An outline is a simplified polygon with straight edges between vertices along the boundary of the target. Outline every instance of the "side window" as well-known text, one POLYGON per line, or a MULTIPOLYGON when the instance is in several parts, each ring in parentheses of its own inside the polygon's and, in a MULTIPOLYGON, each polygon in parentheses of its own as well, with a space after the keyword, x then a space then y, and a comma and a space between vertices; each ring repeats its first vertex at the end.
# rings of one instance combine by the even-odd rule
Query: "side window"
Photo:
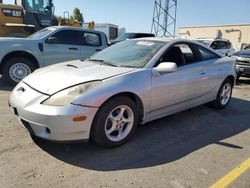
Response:
POLYGON ((223 41, 218 41, 218 49, 227 49, 227 42, 223 41))
POLYGON ((197 48, 200 54, 201 58, 202 61, 214 59, 216 59, 220 58, 218 55, 202 47, 198 46, 197 47, 197 48))
POLYGON ((64 31, 60 31, 51 36, 52 37, 58 38, 57 39, 57 44, 74 45, 80 45, 79 36, 81 32, 80 31, 70 30, 62 30, 64 31))
POLYGON ((194 56, 194 54, 190 48, 187 44, 182 44, 178 45, 178 46, 183 54, 185 58, 185 64, 189 64, 194 62, 195 61, 194 56))
POLYGON ((85 32, 84 35, 84 43, 85 45, 94 46, 101 46, 101 38, 99 34, 85 32))
POLYGON ((176 63, 178 67, 193 63, 196 61, 195 55, 194 54, 192 50, 189 46, 190 45, 184 44, 177 44, 172 46, 171 46, 166 52, 160 59, 159 63, 162 62, 174 62, 176 63))
POLYGON ((227 49, 231 49, 232 45, 231 46, 231 42, 227 42, 227 49))
POLYGON ((210 47, 215 50, 218 49, 219 49, 218 42, 216 41, 214 41, 211 45, 210 47))

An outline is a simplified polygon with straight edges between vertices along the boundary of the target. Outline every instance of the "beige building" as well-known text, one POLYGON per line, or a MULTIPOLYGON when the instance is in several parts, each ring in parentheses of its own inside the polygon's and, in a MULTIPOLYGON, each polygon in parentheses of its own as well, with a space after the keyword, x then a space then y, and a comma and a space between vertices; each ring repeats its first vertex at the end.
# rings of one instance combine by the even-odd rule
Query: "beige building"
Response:
POLYGON ((189 39, 208 38, 213 39, 217 38, 221 39, 221 38, 230 40, 232 43, 234 49, 237 50, 241 49, 250 44, 250 24, 239 24, 235 25, 221 25, 207 26, 187 27, 180 27, 179 30, 179 37, 189 39))

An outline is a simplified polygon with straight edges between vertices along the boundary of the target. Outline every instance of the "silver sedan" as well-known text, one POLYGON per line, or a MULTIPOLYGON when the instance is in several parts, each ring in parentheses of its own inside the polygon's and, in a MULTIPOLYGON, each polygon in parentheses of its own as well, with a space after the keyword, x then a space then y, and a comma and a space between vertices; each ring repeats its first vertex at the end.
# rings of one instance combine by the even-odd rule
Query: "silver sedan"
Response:
POLYGON ((235 81, 235 63, 233 59, 223 56, 201 44, 187 40, 160 38, 143 38, 145 39, 128 40, 112 46, 96 54, 87 60, 66 62, 37 70, 17 85, 10 96, 9 103, 23 126, 32 134, 41 138, 58 141, 89 139, 102 146, 113 147, 123 144, 130 138, 136 129, 138 123, 144 124, 150 121, 205 103, 212 102, 216 108, 224 109, 229 103, 235 81))

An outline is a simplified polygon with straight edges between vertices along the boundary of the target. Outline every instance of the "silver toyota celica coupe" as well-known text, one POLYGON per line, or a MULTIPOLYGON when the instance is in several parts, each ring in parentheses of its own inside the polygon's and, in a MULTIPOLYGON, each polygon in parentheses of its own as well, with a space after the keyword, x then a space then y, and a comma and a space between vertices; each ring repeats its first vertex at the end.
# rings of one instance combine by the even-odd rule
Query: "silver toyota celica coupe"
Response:
POLYGON ((57 141, 65 141, 89 139, 100 145, 107 147, 114 147, 125 143, 132 135, 136 129, 138 123, 144 124, 150 121, 199 105, 210 102, 216 107, 222 109, 226 107, 230 100, 236 76, 234 60, 228 57, 223 57, 215 51, 201 44, 187 40, 162 38, 144 38, 142 39, 128 40, 112 46, 96 54, 84 61, 74 61, 66 62, 39 69, 27 77, 16 86, 10 97, 9 103, 22 124, 31 134, 41 138, 57 141))

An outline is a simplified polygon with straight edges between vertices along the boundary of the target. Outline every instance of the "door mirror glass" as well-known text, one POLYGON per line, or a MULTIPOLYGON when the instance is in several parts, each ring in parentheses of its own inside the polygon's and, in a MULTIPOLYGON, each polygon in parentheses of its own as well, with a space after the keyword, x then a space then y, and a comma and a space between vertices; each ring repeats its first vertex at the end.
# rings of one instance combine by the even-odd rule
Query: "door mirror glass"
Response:
POLYGON ((177 66, 177 64, 173 62, 163 62, 159 64, 155 69, 159 74, 169 73, 176 72, 177 66))
POLYGON ((57 37, 49 37, 46 41, 46 43, 53 44, 54 43, 58 43, 59 41, 57 37))

